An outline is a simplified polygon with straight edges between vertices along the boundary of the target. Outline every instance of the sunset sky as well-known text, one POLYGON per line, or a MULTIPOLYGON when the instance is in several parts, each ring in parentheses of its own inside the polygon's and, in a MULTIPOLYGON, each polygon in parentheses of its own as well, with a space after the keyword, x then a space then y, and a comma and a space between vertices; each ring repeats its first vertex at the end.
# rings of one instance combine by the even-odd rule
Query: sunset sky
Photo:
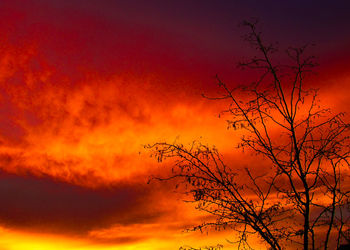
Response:
POLYGON ((184 245, 200 246, 222 244, 229 246, 225 239, 230 239, 230 232, 188 233, 182 231, 201 222, 205 215, 197 213, 191 204, 182 203, 183 197, 175 192, 171 183, 148 182, 150 176, 167 174, 167 164, 158 164, 142 146, 149 143, 177 140, 186 143, 199 139, 218 148, 227 158, 235 159, 234 168, 244 164, 235 148, 240 135, 226 128, 225 120, 217 116, 225 104, 204 99, 201 95, 218 93, 214 78, 217 73, 230 86, 248 81, 247 72, 241 72, 235 67, 238 61, 256 53, 241 38, 248 31, 238 25, 242 20, 257 17, 263 30, 263 37, 270 42, 278 41, 281 52, 290 45, 299 46, 308 43, 316 44, 309 52, 317 57, 319 65, 306 84, 320 89, 320 97, 323 103, 338 111, 348 111, 350 106, 350 31, 350 1, 294 1, 222 0, 215 1, 97 0, 0 0, 0 250, 103 249, 176 249, 184 245))

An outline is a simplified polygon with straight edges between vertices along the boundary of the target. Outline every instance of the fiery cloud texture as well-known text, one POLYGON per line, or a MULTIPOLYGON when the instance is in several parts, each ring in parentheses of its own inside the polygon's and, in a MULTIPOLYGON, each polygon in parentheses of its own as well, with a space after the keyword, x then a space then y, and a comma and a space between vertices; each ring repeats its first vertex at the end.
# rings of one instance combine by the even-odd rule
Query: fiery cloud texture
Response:
POLYGON ((200 221, 202 215, 195 213, 191 206, 181 203, 181 197, 171 191, 172 184, 154 182, 146 184, 150 175, 163 173, 166 169, 156 164, 143 149, 142 145, 153 142, 178 139, 185 143, 200 139, 216 146, 239 167, 244 162, 233 151, 240 134, 226 130, 225 121, 216 117, 224 104, 203 99, 200 93, 216 94, 214 75, 218 73, 226 80, 235 84, 247 80, 247 74, 234 69, 235 62, 253 52, 241 40, 242 31, 235 24, 249 16, 258 16, 264 21, 267 39, 294 45, 311 41, 319 45, 311 52, 318 56, 320 61, 318 72, 308 84, 321 88, 321 97, 324 103, 337 110, 348 111, 350 78, 348 61, 350 36, 346 32, 350 23, 345 2, 337 1, 331 5, 322 2, 317 6, 289 1, 277 5, 271 1, 264 5, 251 1, 202 1, 190 3, 186 1, 99 1, 95 0, 51 1, 5 1, 0 3, 0 198, 2 202, 0 209, 0 249, 177 249, 180 245, 224 243, 225 235, 216 233, 207 236, 193 233, 181 233, 183 229, 200 221))

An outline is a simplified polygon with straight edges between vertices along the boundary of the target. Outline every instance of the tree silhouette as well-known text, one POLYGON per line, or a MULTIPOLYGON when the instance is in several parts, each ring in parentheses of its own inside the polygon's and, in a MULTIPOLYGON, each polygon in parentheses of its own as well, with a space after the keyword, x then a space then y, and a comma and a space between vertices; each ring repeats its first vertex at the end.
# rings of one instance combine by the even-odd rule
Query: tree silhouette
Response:
POLYGON ((316 89, 307 88, 304 84, 304 77, 315 66, 314 57, 305 56, 306 46, 299 48, 288 48, 286 52, 291 63, 287 65, 274 63, 272 54, 278 52, 274 46, 265 44, 255 22, 245 21, 243 25, 249 28, 249 33, 245 38, 258 52, 257 56, 246 62, 240 63, 239 67, 251 70, 257 70, 260 74, 256 81, 232 89, 217 76, 217 84, 223 95, 205 98, 228 101, 229 105, 221 114, 227 117, 230 128, 245 130, 238 147, 247 152, 254 152, 258 157, 262 156, 270 167, 264 170, 260 168, 248 167, 241 173, 233 166, 226 164, 222 156, 217 149, 196 141, 188 146, 176 142, 172 143, 160 142, 146 146, 159 161, 169 158, 173 158, 172 174, 159 180, 177 179, 196 204, 196 208, 209 214, 215 219, 196 226, 192 230, 202 230, 206 228, 233 230, 238 232, 238 249, 251 248, 249 235, 257 235, 270 249, 283 249, 289 246, 298 246, 304 249, 337 248, 343 243, 349 243, 349 141, 349 125, 345 120, 343 113, 334 114, 319 101, 316 89))

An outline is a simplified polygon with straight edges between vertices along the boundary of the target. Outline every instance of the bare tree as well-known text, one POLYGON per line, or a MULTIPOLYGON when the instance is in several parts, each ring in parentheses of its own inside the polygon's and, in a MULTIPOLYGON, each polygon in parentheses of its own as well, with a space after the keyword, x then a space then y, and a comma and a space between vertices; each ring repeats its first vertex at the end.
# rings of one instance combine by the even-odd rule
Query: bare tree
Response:
POLYGON ((218 230, 226 229, 238 232, 238 249, 251 248, 250 241, 251 235, 257 235, 270 249, 282 249, 286 247, 299 245, 302 249, 336 248, 345 242, 349 243, 349 153, 349 125, 346 121, 343 113, 334 114, 319 101, 316 89, 307 88, 304 84, 304 77, 315 66, 314 57, 304 56, 307 46, 299 48, 288 48, 286 52, 291 64, 276 64, 272 59, 277 50, 274 46, 264 44, 255 22, 244 22, 244 26, 249 28, 250 32, 245 38, 258 52, 258 56, 238 66, 252 70, 257 70, 260 74, 256 81, 232 89, 217 76, 217 83, 223 94, 209 99, 228 101, 228 108, 221 113, 227 117, 229 126, 234 129, 240 129, 245 131, 238 148, 244 149, 246 153, 252 152, 263 157, 269 168, 265 171, 256 167, 247 167, 241 174, 235 166, 227 165, 217 149, 196 141, 188 146, 176 142, 172 143, 160 142, 146 146, 160 162, 169 157, 174 160, 171 175, 160 180, 177 179, 196 204, 196 208, 209 214, 215 219, 196 226, 192 230, 200 230, 212 228, 218 230))

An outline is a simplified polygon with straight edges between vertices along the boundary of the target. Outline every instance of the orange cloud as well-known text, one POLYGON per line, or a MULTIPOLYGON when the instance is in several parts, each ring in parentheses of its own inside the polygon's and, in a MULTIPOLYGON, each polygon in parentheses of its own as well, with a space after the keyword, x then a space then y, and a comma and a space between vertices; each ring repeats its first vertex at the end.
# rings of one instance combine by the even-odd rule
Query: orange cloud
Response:
MULTIPOLYGON (((185 144, 198 139, 210 145, 215 144, 230 165, 238 168, 256 163, 249 157, 242 158, 242 153, 234 150, 242 131, 226 130, 225 120, 216 116, 226 104, 219 102, 211 102, 201 97, 202 93, 215 96, 217 91, 213 75, 223 72, 224 78, 233 85, 254 77, 256 75, 232 74, 231 55, 220 54, 229 51, 221 47, 216 57, 216 51, 207 51, 211 41, 219 41, 209 37, 202 47, 186 37, 142 24, 128 23, 122 19, 112 24, 108 20, 92 15, 89 11, 77 8, 58 8, 53 5, 30 1, 14 1, 15 5, 7 2, 2 9, 4 23, 0 24, 1 37, 0 42, 0 197, 3 205, 0 209, 1 235, 0 248, 12 250, 33 249, 175 249, 182 245, 204 246, 220 243, 228 245, 224 239, 234 237, 228 233, 213 232, 209 237, 195 233, 183 234, 182 229, 195 225, 205 218, 191 207, 183 204, 181 198, 172 192, 172 183, 154 182, 146 184, 151 174, 164 175, 169 171, 168 164, 159 166, 143 149, 143 145, 154 142, 178 140, 185 144)), ((322 86, 320 97, 338 110, 349 107, 348 95, 343 93, 350 85, 347 60, 321 69, 320 76, 309 85, 322 86)))

